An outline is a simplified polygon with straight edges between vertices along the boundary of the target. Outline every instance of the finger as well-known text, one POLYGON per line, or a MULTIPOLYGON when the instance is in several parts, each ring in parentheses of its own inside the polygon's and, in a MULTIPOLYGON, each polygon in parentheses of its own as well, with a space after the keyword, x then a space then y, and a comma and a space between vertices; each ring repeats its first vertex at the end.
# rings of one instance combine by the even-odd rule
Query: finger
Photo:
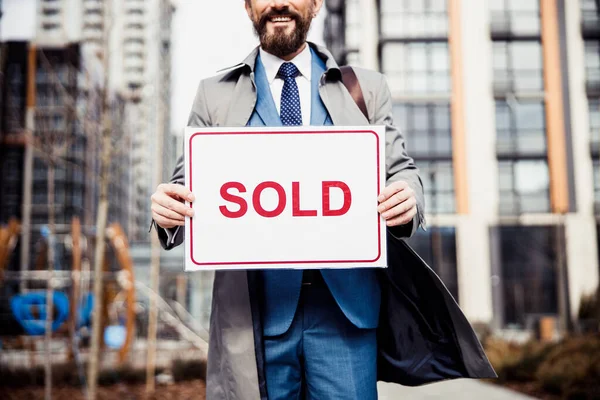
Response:
POLYGON ((160 205, 155 203, 156 204, 153 204, 151 208, 153 212, 154 213, 168 219, 176 221, 185 221, 185 216, 178 213, 170 210, 160 205))
POLYGON ((174 195, 178 196, 183 199, 190 201, 194 201, 195 197, 191 191, 186 187, 182 185, 178 184, 160 184, 156 190, 165 193, 169 195, 174 195))
POLYGON ((156 223, 156 224, 165 229, 173 228, 175 226, 181 225, 182 227, 185 223, 184 222, 174 221, 166 218, 158 214, 153 213, 153 218, 156 223))
POLYGON ((388 199, 396 193, 408 187, 409 187, 407 183, 403 181, 398 181, 389 185, 383 189, 380 193, 378 197, 378 200, 380 203, 387 200, 388 199))
POLYGON ((406 201, 414 196, 414 191, 409 187, 407 187, 402 190, 396 193, 389 198, 384 202, 379 204, 378 209, 379 212, 382 213, 406 201))
POLYGON ((190 207, 164 193, 160 192, 156 192, 152 197, 152 202, 177 213, 183 215, 193 216, 194 212, 190 207))
POLYGON ((381 214, 381 215, 385 220, 389 220, 396 217, 401 215, 407 212, 415 206, 416 206, 416 198, 412 197, 401 203, 381 214))
POLYGON ((396 217, 386 221, 386 225, 389 227, 406 225, 407 224, 411 221, 412 221, 417 212, 417 207, 415 206, 408 211, 396 217))

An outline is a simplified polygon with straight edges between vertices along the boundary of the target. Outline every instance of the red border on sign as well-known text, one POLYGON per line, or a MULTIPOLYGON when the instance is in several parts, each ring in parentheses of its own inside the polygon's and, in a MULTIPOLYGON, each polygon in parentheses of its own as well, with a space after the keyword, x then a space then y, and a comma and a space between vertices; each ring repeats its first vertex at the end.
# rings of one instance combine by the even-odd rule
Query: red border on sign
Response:
MULTIPOLYGON (((262 131, 240 132, 197 132, 191 135, 188 143, 189 151, 189 190, 192 191, 192 162, 193 158, 192 153, 192 139, 199 135, 255 135, 259 134, 264 135, 278 134, 283 135, 327 134, 347 134, 351 133, 358 134, 363 133, 374 134, 376 141, 377 188, 377 193, 373 199, 377 198, 380 192, 380 184, 379 180, 380 172, 380 164, 379 137, 375 131, 369 130, 349 130, 331 131, 262 131)), ((276 261, 259 261, 237 262, 197 262, 194 258, 193 231, 193 217, 189 219, 190 229, 190 256, 193 263, 199 266, 255 265, 294 264, 329 264, 352 263, 371 263, 380 259, 381 255, 381 218, 377 213, 377 223, 378 253, 376 258, 369 260, 298 260, 276 261)), ((192 203, 189 207, 192 208, 192 203)))

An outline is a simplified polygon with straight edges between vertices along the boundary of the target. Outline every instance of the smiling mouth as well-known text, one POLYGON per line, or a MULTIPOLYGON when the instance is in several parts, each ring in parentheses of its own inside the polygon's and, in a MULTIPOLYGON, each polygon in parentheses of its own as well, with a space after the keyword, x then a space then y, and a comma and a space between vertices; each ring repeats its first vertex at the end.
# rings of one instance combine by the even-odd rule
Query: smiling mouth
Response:
POLYGON ((274 16, 270 18, 269 17, 269 21, 273 23, 285 23, 289 22, 293 20, 291 16, 274 16))

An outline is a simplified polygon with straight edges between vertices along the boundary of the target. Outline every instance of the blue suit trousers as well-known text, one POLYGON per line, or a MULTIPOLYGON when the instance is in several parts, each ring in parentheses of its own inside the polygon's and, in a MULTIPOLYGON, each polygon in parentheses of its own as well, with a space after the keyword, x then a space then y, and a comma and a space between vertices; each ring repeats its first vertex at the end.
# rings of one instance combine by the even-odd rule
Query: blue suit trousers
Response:
POLYGON ((264 337, 266 378, 268 396, 269 400, 309 399, 314 400, 377 400, 377 342, 375 329, 360 329, 350 322, 340 309, 321 277, 310 285, 303 285, 297 309, 290 327, 283 335, 264 337))

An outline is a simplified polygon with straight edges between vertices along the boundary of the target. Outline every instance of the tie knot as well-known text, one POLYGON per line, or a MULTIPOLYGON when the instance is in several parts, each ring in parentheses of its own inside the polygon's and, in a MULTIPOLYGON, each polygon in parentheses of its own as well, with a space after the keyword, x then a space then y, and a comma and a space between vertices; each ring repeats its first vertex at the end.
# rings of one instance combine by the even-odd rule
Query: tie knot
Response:
POLYGON ((289 62, 284 62, 281 66, 279 70, 278 75, 284 78, 294 78, 299 75, 299 71, 298 69, 293 63, 289 62))

